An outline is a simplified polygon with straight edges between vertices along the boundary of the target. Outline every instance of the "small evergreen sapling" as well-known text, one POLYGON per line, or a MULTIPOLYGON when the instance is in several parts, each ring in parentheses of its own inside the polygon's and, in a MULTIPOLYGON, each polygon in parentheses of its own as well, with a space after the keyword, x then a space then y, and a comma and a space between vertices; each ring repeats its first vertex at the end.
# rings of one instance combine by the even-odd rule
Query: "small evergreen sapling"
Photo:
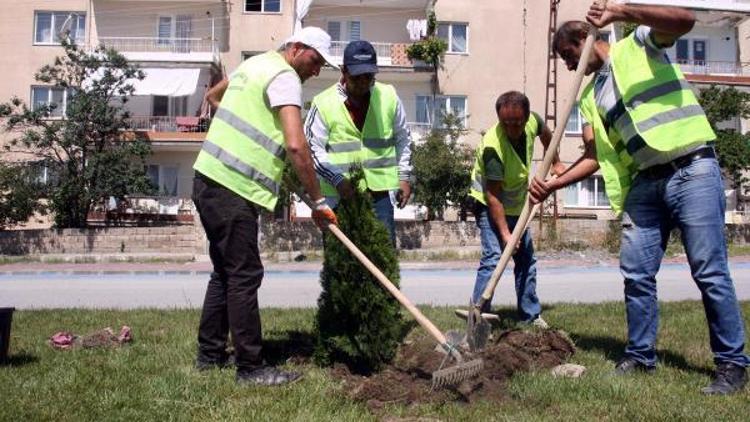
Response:
MULTIPOLYGON (((318 310, 316 322, 317 341, 314 358, 319 364, 327 366, 335 362, 342 362, 355 372, 366 374, 377 371, 392 360, 406 332, 406 328, 398 302, 334 235, 325 232, 325 255, 321 276, 322 292, 318 300, 318 310)), ((395 285, 399 286, 399 268, 396 251, 391 243, 387 229, 375 216, 369 194, 357 191, 352 199, 341 202, 336 211, 340 228, 350 239, 395 285)), ((355 187, 363 175, 360 170, 353 173, 352 182, 355 187)))

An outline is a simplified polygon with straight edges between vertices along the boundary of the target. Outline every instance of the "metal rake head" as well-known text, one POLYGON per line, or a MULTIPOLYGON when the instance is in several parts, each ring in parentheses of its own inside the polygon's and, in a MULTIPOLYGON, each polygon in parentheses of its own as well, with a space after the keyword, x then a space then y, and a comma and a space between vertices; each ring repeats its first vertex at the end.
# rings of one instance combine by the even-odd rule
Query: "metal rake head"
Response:
POLYGON ((483 368, 483 359, 473 359, 472 361, 460 362, 453 366, 435 371, 432 375, 432 383, 431 387, 433 390, 447 386, 455 385, 472 378, 478 375, 483 368))

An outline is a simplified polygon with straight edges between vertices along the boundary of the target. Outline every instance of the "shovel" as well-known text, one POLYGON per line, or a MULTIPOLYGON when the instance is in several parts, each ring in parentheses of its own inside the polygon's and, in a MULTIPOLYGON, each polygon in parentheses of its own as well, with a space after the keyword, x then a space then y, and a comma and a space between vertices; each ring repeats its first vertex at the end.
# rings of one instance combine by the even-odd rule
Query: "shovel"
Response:
MULTIPOLYGON (((360 250, 335 224, 328 224, 327 229, 333 233, 349 250, 373 275, 381 284, 401 305, 407 309, 421 326, 436 339, 441 347, 447 354, 440 366, 432 375, 432 389, 458 384, 479 374, 483 367, 483 362, 480 358, 466 361, 458 350, 455 341, 449 341, 443 333, 402 293, 360 250), (453 358, 455 365, 443 368, 449 358, 453 358)), ((298 188, 294 188, 296 193, 312 210, 314 205, 308 196, 298 188)))
MULTIPOLYGON (((472 351, 480 350, 485 347, 491 330, 490 322, 482 316, 481 309, 492 297, 500 278, 515 250, 516 245, 526 229, 531 218, 539 208, 541 204, 531 205, 530 198, 528 198, 513 231, 511 238, 504 249, 499 262, 492 274, 488 283, 478 303, 470 303, 467 319, 467 340, 472 351)), ((537 177, 543 179, 548 173, 564 132, 565 124, 559 122, 566 122, 570 115, 575 101, 571 100, 565 105, 563 119, 558 119, 554 133, 542 163, 537 172, 537 177)), ((592 26, 585 41, 581 56, 579 60, 570 94, 567 98, 576 99, 578 94, 595 40, 596 29, 592 26)))

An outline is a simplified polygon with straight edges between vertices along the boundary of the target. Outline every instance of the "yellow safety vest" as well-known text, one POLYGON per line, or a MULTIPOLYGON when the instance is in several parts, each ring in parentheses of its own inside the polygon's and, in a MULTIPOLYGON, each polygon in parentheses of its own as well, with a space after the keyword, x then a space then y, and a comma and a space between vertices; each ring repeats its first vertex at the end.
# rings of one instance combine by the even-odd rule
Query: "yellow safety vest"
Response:
POLYGON ((246 199, 272 211, 277 203, 284 166, 285 146, 282 125, 278 115, 265 102, 265 92, 268 85, 275 77, 284 72, 291 72, 296 75, 294 70, 278 52, 270 51, 244 61, 232 75, 220 105, 214 117, 201 150, 194 165, 194 169, 246 199))
MULTIPOLYGON (((335 165, 348 179, 352 166, 358 165, 362 167, 365 176, 360 188, 375 191, 385 191, 398 189, 399 185, 396 145, 393 128, 398 99, 395 89, 390 85, 376 82, 371 91, 369 106, 362 131, 356 127, 339 93, 337 85, 330 87, 315 97, 313 102, 328 130, 328 139, 327 150, 330 163, 335 165)), ((328 197, 338 197, 337 189, 320 177, 321 193, 328 197)))
POLYGON ((592 82, 583 90, 580 108, 583 115, 594 130, 597 155, 610 204, 617 215, 621 213, 629 190, 638 168, 637 163, 644 160, 650 151, 645 146, 657 151, 669 151, 703 141, 707 142, 715 139, 715 135, 689 84, 685 79, 678 65, 673 64, 662 55, 658 56, 651 54, 642 43, 632 34, 611 46, 610 55, 614 80, 622 97, 605 118, 608 124, 608 131, 597 110, 592 82))
POLYGON ((484 136, 475 154, 475 163, 472 171, 470 195, 483 204, 487 205, 486 194, 486 182, 483 156, 486 149, 494 149, 502 161, 504 170, 503 187, 500 199, 503 205, 506 215, 516 216, 520 215, 526 200, 528 188, 528 178, 533 152, 534 141, 539 131, 539 124, 535 116, 530 116, 524 128, 526 144, 526 160, 522 161, 510 142, 499 123, 490 128, 484 136))

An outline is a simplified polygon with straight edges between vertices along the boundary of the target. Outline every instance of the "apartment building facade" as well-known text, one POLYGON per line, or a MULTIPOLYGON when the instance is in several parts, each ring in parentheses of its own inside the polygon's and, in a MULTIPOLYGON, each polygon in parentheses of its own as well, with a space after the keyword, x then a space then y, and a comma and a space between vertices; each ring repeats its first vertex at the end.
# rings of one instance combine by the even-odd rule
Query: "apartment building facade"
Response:
MULTIPOLYGON (((0 83, 0 100, 16 96, 31 104, 56 102, 64 104, 67 92, 35 82, 33 73, 62 53, 59 43, 59 31, 66 28, 79 43, 90 48, 101 43, 118 49, 146 71, 146 80, 136 83, 136 95, 129 103, 133 129, 149 139, 154 147, 147 171, 160 190, 159 199, 145 199, 165 213, 178 212, 187 205, 192 183, 192 164, 204 138, 210 115, 202 99, 207 89, 251 56, 280 46, 297 25, 322 27, 332 35, 334 56, 340 59, 347 41, 362 39, 372 42, 378 51, 381 70, 377 79, 395 85, 404 104, 413 138, 418 139, 449 111, 461 117, 468 131, 465 142, 476 146, 484 131, 496 122, 494 103, 500 92, 517 89, 529 95, 533 110, 544 116, 547 97, 548 35, 550 0, 489 1, 439 0, 433 5, 438 22, 437 33, 450 45, 435 81, 429 68, 406 59, 405 48, 423 35, 431 0, 179 0, 35 0, 21 2, 0 16, 0 45, 5 53, 0 59, 0 66, 6 78, 0 83)), ((745 89, 750 85, 748 40, 750 27, 744 16, 750 9, 750 0, 640 0, 631 3, 679 5, 695 9, 699 20, 694 30, 675 44, 670 53, 696 85, 715 83, 733 85, 745 89)), ((612 218, 600 177, 595 176, 558 194, 557 211, 561 214, 612 218)), ((570 164, 580 153, 581 118, 576 111, 566 125, 566 135, 561 147, 562 160, 570 164)), ((314 95, 339 80, 339 72, 329 67, 304 85, 304 100, 307 104, 314 95)), ((584 16, 588 1, 561 0, 557 6, 557 23, 584 16)), ((559 113, 568 99, 573 77, 558 60, 557 109, 559 113)), ((604 29, 612 41, 622 36, 622 28, 616 27, 604 29)), ((746 122, 732 123, 746 132, 746 122)), ((538 148, 534 159, 542 158, 538 148)))

